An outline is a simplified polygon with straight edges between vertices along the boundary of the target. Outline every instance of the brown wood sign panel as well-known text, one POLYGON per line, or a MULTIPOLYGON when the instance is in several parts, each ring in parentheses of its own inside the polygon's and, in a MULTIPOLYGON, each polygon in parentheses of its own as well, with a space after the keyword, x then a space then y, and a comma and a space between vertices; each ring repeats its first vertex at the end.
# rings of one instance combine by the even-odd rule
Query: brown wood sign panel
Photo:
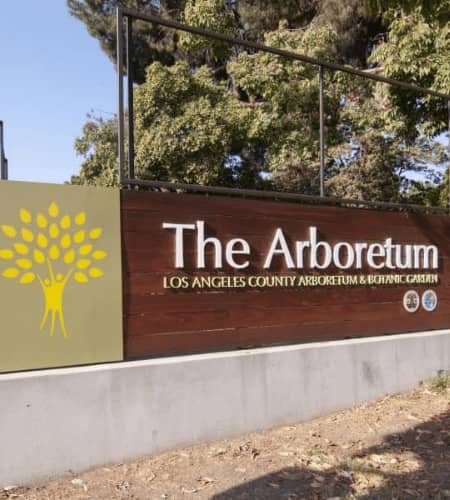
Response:
POLYGON ((127 358, 166 354, 201 352, 216 350, 398 333, 449 327, 450 317, 450 273, 449 269, 450 217, 401 212, 389 212, 220 197, 209 197, 196 195, 123 191, 122 195, 122 234, 124 273, 125 347, 127 358))

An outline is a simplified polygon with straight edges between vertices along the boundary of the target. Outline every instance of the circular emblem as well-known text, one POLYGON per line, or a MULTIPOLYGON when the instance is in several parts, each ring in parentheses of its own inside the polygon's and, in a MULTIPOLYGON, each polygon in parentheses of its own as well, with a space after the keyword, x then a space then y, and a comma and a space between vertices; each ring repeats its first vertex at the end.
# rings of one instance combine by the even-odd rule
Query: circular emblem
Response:
POLYGON ((426 290, 422 295, 422 300, 421 298, 422 306, 426 311, 431 312, 435 310, 437 306, 438 302, 437 293, 433 290, 426 290))
POLYGON ((418 293, 414 290, 410 290, 405 293, 405 294, 403 298, 403 305, 406 311, 412 313, 416 312, 418 309, 420 305, 420 298, 418 293))

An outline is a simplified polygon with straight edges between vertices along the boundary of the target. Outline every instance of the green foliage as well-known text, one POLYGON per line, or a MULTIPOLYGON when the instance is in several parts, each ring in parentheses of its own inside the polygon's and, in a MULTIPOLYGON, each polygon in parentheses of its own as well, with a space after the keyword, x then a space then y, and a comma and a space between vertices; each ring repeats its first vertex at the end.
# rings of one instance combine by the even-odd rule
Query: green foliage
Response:
POLYGON ((246 0, 237 2, 238 11, 241 21, 241 25, 248 38, 257 40, 261 38, 266 32, 276 30, 280 22, 284 20, 288 22, 288 27, 292 29, 306 26, 316 16, 318 3, 316 0, 246 0))
POLYGON ((413 181, 409 189, 401 195, 401 201, 405 203, 428 206, 445 206, 445 200, 442 204, 442 186, 437 186, 429 182, 421 182, 413 181))
POLYGON ((367 12, 373 15, 384 15, 389 21, 399 13, 402 15, 407 15, 414 11, 420 11, 423 17, 428 20, 437 21, 442 24, 447 24, 449 19, 450 9, 450 0, 365 0, 364 4, 367 12))
POLYGON ((355 156, 345 167, 340 169, 337 174, 331 177, 327 183, 328 192, 335 196, 344 198, 366 200, 398 201, 400 180, 395 167, 399 165, 395 147, 380 134, 373 133, 361 137, 355 156))
POLYGON ((439 193, 439 197, 440 205, 450 207, 449 181, 449 169, 447 169, 445 173, 444 178, 442 182, 439 187, 440 189, 439 193))
POLYGON ((430 385, 432 389, 438 392, 444 392, 448 389, 450 388, 450 375, 444 372, 428 380, 428 385, 430 385))
MULTIPOLYGON (((187 0, 185 6, 183 19, 184 23, 199 28, 225 34, 231 36, 235 36, 238 26, 233 11, 225 6, 224 0, 187 0)), ((181 32, 179 36, 179 49, 186 51, 194 58, 205 57, 205 60, 214 63, 222 61, 227 58, 231 49, 229 45, 222 42, 212 40, 184 32, 181 32)))
MULTIPOLYGON (((180 62, 170 67, 155 63, 149 66, 145 83, 135 90, 135 104, 136 174, 141 178, 177 182, 234 186, 239 187, 265 187, 257 163, 252 161, 257 143, 247 143, 247 124, 251 118, 250 111, 231 95, 224 84, 218 84, 214 81, 211 70, 204 67, 193 73, 187 63, 180 62), (233 154, 241 157, 233 162, 233 154)), ((75 146, 77 153, 84 157, 81 174, 73 183, 117 185, 116 143, 117 139, 116 120, 91 119, 84 127, 82 136, 76 140, 75 146)))
MULTIPOLYGON (((383 69, 384 76, 395 79, 414 83, 444 93, 450 94, 450 24, 441 26, 437 19, 427 21, 420 8, 416 8, 408 15, 396 15, 389 27, 389 35, 387 41, 379 45, 372 54, 369 61, 380 65, 383 69)), ((390 105, 386 112, 386 116, 392 123, 403 122, 403 128, 402 133, 409 138, 416 138, 421 132, 431 137, 445 131, 447 127, 447 103, 440 99, 411 92, 406 92, 390 86, 384 91, 390 105)))
MULTIPOLYGON (((67 0, 67 4, 70 14, 84 23, 89 33, 98 40, 102 49, 114 63, 116 59, 116 8, 121 7, 139 11, 143 13, 158 14, 178 19, 184 7, 184 1, 176 0, 161 0, 159 9, 155 8, 154 0, 67 0)), ((173 64, 176 54, 176 34, 173 30, 149 23, 133 21, 133 41, 135 54, 134 61, 134 78, 137 83, 142 83, 145 78, 145 68, 154 61, 159 61, 165 64, 173 64)))
POLYGON ((158 63, 151 65, 148 69, 146 82, 136 90, 136 138, 137 142, 136 157, 137 174, 144 178, 204 184, 239 184, 239 169, 226 168, 229 158, 234 154, 238 154, 246 145, 246 124, 249 119, 249 111, 228 92, 225 85, 215 82, 211 71, 204 66, 194 73, 187 63, 180 62, 168 68, 158 63))
MULTIPOLYGON (((243 52, 236 59, 228 64, 228 72, 234 83, 245 95, 252 112, 253 119, 249 128, 249 139, 255 139, 264 144, 269 152, 264 168, 272 174, 271 179, 277 189, 295 190, 316 195, 318 191, 319 105, 318 82, 318 71, 315 66, 261 52, 254 54, 243 52)), ((266 34, 265 41, 268 45, 324 59, 332 60, 336 36, 329 26, 310 30, 289 30, 284 22, 277 30, 266 34)), ((333 134, 329 134, 328 141, 331 146, 337 140, 335 119, 339 106, 339 85, 330 74, 326 94, 326 104, 328 115, 327 123, 333 134)))
POLYGON ((75 149, 76 153, 84 158, 81 170, 79 176, 73 176, 71 182, 74 184, 83 184, 105 186, 118 186, 117 145, 117 122, 115 119, 107 120, 89 116, 88 122, 83 127, 83 135, 75 141, 75 149))
POLYGON ((337 57, 334 61, 355 66, 365 67, 367 63, 367 54, 368 48, 372 42, 373 37, 384 30, 384 28, 378 19, 370 15, 364 7, 364 3, 359 0, 323 0, 319 3, 320 7, 319 14, 317 18, 318 25, 329 25, 337 35, 336 46, 337 57))

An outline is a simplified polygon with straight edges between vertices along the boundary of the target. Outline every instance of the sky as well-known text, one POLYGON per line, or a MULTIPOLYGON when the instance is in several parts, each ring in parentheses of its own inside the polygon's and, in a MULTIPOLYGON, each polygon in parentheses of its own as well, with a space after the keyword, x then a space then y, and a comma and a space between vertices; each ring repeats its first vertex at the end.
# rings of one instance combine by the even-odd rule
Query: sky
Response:
POLYGON ((116 74, 113 65, 101 49, 97 40, 90 36, 82 23, 69 15, 65 0, 28 0, 14 1, 0 0, 0 118, 4 123, 5 154, 8 159, 10 179, 41 182, 60 183, 70 180, 70 176, 79 172, 82 158, 77 156, 73 147, 76 137, 80 136, 87 113, 101 114, 106 118, 117 111, 116 74))

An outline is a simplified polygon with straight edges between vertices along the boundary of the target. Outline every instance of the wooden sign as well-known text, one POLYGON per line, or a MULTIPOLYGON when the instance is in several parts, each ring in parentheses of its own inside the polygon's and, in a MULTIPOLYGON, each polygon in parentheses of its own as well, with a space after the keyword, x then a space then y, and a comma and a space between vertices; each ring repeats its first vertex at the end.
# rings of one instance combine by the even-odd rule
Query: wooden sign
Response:
POLYGON ((449 324, 450 279, 448 263, 450 243, 450 217, 404 212, 389 212, 221 197, 210 197, 187 194, 131 192, 123 191, 122 195, 122 230, 124 273, 125 347, 127 358, 166 354, 198 352, 367 336, 444 328, 449 324))

